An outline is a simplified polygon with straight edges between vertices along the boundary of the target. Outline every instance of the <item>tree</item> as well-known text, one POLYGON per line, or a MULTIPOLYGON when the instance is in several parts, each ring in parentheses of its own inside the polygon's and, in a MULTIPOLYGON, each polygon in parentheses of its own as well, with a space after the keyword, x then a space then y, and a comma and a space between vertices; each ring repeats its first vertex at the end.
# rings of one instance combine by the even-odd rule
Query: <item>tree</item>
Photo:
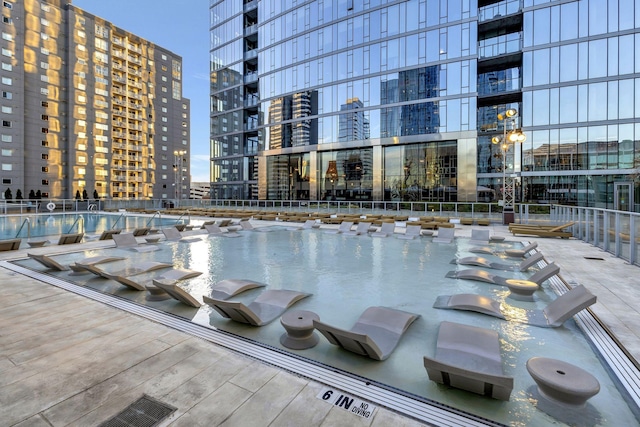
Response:
POLYGON ((77 190, 75 195, 75 199, 78 200, 82 199, 81 198, 81 195, 79 191, 80 190, 77 190))
POLYGON ((18 189, 16 193, 16 200, 22 200, 23 198, 23 197, 22 193, 20 189, 18 189))
POLYGON ((88 194, 86 190, 87 189, 83 189, 82 196, 82 200, 87 200, 88 198, 88 194))
POLYGON ((35 190, 30 190, 29 195, 30 196, 28 196, 30 200, 32 200, 36 199, 36 195, 34 191, 35 190))
POLYGON ((8 200, 12 200, 13 198, 12 193, 10 189, 11 188, 7 188, 7 189, 4 194, 5 199, 8 200))

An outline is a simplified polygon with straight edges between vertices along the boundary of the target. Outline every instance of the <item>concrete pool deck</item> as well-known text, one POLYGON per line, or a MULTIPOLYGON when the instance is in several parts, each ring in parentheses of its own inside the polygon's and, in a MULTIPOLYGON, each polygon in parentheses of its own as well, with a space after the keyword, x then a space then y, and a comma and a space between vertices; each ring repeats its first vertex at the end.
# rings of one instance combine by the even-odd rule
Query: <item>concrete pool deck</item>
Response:
MULTIPOLYGON (((379 406, 372 419, 366 419, 338 408, 316 397, 325 386, 190 335, 10 271, 0 267, 0 418, 4 424, 21 426, 96 425, 112 417, 144 394, 178 408, 162 425, 183 426, 285 426, 289 425, 326 426, 346 425, 379 426, 417 426, 423 424, 379 406)), ((503 225, 491 225, 491 233, 512 240, 536 240, 546 259, 561 266, 561 277, 572 286, 583 283, 599 300, 591 309, 637 361, 640 357, 640 294, 634 288, 638 283, 639 268, 579 240, 513 237, 503 225)), ((77 250, 78 245, 28 250, 34 252, 47 252, 77 250)), ((0 253, 0 260, 25 257, 27 250, 0 253)), ((468 237, 474 227, 457 224, 455 236, 468 237)), ((91 242, 81 246, 85 248, 109 247, 111 242, 91 242)))

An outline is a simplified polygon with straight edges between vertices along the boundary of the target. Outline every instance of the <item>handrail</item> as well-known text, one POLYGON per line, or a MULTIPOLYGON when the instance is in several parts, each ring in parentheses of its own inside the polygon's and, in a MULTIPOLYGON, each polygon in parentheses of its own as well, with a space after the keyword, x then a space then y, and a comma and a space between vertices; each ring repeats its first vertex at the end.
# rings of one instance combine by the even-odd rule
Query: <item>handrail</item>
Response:
POLYGON ((72 225, 67 232, 67 234, 71 233, 71 232, 76 225, 81 219, 84 225, 84 217, 82 216, 78 216, 72 225))
POLYGON ((187 212, 180 215, 176 221, 176 225, 185 215, 188 215, 188 220, 187 225, 190 224, 191 221, 190 212, 188 209, 187 212))
POLYGON ((156 211, 153 215, 149 220, 146 225, 146 227, 149 227, 154 218, 155 218, 157 215, 160 220, 161 226, 162 224, 161 213, 160 211, 156 211))
MULTIPOLYGON (((115 229, 116 225, 117 225, 121 218, 125 217, 126 216, 124 213, 120 215, 114 223, 111 228, 112 230, 115 229)), ((125 221, 125 227, 123 228, 126 228, 126 218, 125 221)))
POLYGON ((27 216, 27 218, 25 218, 18 230, 17 234, 16 234, 15 238, 18 238, 26 222, 27 226, 27 238, 30 238, 31 227, 30 226, 30 220, 27 216))

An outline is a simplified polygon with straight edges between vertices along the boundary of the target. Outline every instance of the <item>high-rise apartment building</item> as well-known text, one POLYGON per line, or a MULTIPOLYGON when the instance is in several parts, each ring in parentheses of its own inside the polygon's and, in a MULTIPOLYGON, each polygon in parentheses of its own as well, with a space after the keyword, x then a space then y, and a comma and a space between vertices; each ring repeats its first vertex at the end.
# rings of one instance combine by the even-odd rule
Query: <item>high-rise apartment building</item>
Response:
POLYGON ((2 191, 10 189, 14 198, 19 189, 25 199, 31 194, 51 198, 72 198, 78 195, 89 197, 174 199, 189 197, 190 102, 182 94, 182 59, 177 55, 70 4, 69 0, 2 0, 1 79, 2 98, 1 159, 2 191))
POLYGON ((637 0, 591 0, 569 1, 519 0, 494 1, 452 0, 325 0, 307 1, 211 0, 212 198, 233 198, 431 201, 487 201, 500 199, 509 179, 517 202, 564 203, 632 210, 640 195, 637 181, 640 153, 640 5, 637 0), (310 97, 314 101, 299 115, 292 114, 295 100, 310 97), (501 143, 513 131, 522 131, 528 138, 522 143, 501 143), (310 129, 293 138, 294 128, 310 129), (515 117, 502 115, 512 108, 518 112, 515 117))

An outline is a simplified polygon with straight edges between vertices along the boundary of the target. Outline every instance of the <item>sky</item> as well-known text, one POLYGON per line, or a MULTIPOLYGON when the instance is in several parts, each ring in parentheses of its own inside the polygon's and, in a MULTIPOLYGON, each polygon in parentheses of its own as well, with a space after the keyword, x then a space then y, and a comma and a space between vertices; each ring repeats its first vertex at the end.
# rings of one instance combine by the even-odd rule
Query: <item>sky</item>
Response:
POLYGON ((191 145, 190 149, 191 175, 191 182, 209 182, 209 176, 209 34, 209 0, 72 0, 73 5, 113 23, 114 25, 150 41, 182 57, 183 65, 183 96, 191 100, 191 145))

